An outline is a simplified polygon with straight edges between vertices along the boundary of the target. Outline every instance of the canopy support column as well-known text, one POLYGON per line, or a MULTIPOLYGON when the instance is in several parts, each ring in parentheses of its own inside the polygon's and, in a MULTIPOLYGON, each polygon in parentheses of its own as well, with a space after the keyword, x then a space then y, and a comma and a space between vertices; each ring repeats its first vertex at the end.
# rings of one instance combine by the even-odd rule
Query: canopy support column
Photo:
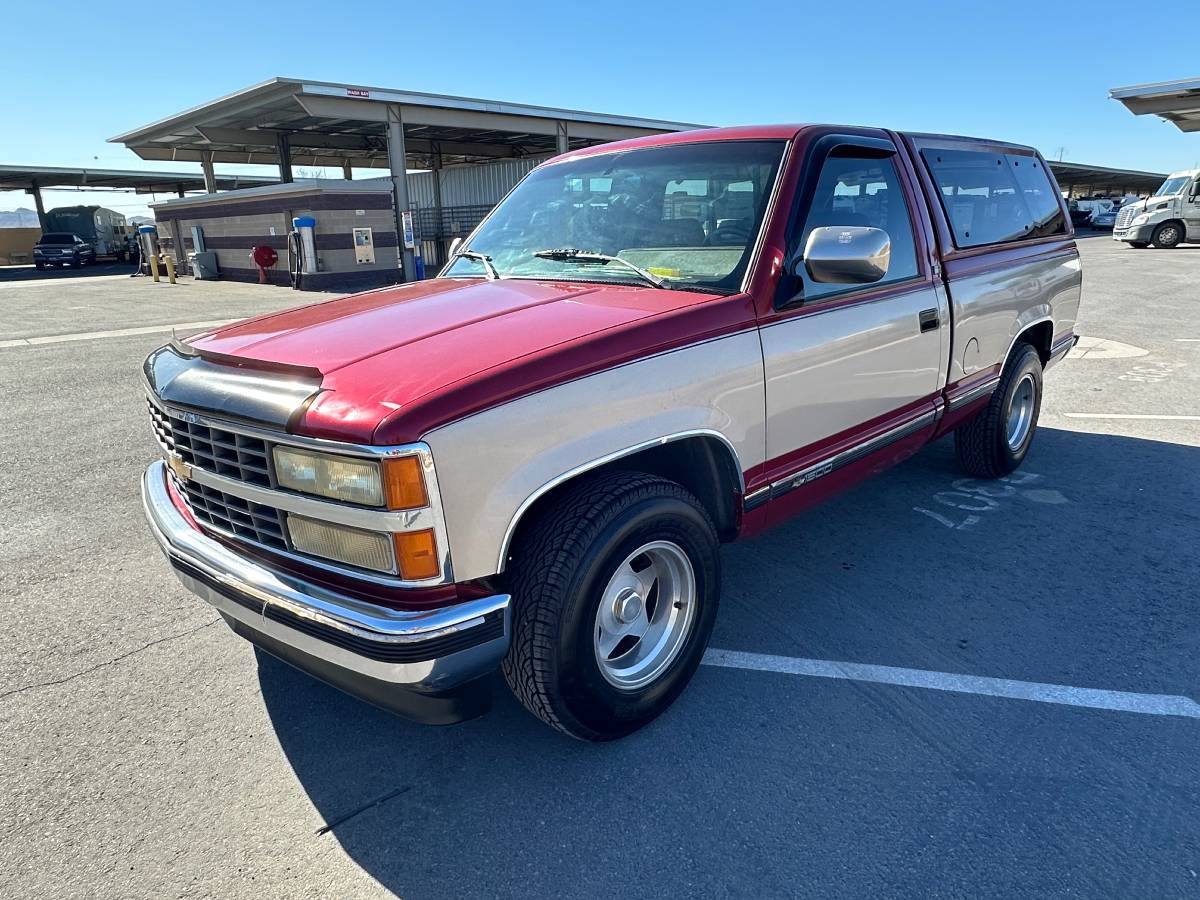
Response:
POLYGON ((214 155, 212 151, 204 151, 201 156, 201 162, 204 179, 205 192, 209 194, 213 194, 217 193, 216 182, 213 164, 213 157, 214 155))
POLYGON ((387 108, 387 146, 391 178, 393 183, 393 196, 396 225, 397 245, 398 255, 402 270, 402 280, 406 282, 415 280, 415 257, 412 249, 405 246, 404 233, 404 215, 410 212, 410 201, 407 181, 405 140, 400 105, 390 104, 387 108))
POLYGON ((43 200, 40 187, 36 180, 32 180, 30 188, 26 191, 33 196, 39 222, 39 226, 44 233, 46 226, 46 214, 44 209, 43 200))
POLYGON ((284 183, 293 183, 293 178, 291 165, 290 136, 285 132, 279 132, 276 139, 279 162, 280 181, 284 183))
POLYGON ((557 154, 563 154, 569 152, 568 122, 559 120, 556 124, 556 134, 557 154))

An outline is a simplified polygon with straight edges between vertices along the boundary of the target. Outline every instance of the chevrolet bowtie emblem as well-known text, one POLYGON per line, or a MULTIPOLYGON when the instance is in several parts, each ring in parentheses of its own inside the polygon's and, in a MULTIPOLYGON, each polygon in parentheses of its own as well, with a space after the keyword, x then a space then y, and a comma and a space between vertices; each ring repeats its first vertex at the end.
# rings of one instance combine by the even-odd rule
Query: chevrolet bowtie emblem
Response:
POLYGON ((167 461, 169 466, 178 477, 184 480, 190 480, 192 475, 192 467, 188 464, 180 457, 176 455, 171 455, 167 461))

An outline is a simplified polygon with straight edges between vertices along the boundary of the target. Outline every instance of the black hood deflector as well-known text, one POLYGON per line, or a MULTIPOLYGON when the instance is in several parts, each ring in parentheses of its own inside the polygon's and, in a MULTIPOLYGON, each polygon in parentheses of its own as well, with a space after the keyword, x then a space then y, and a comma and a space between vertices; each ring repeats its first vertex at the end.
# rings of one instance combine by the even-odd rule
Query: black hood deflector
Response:
POLYGON ((303 412, 310 400, 320 391, 321 374, 312 369, 282 366, 265 362, 259 365, 254 361, 202 355, 185 345, 174 342, 155 351, 146 359, 143 368, 149 388, 164 402, 208 413, 288 430, 303 412))

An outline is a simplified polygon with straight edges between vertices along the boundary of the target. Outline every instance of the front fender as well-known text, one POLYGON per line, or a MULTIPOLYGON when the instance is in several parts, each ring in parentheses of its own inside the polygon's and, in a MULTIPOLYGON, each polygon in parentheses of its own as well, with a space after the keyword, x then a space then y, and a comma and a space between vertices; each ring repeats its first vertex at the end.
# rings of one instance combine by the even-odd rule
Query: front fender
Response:
POLYGON ((492 408, 431 431, 423 437, 433 451, 457 580, 471 580, 502 572, 509 542, 520 524, 521 516, 539 496, 577 475, 629 453, 673 439, 700 434, 718 438, 733 451, 742 472, 763 462, 765 448, 762 355, 757 331, 753 329, 643 359, 555 386, 492 408))

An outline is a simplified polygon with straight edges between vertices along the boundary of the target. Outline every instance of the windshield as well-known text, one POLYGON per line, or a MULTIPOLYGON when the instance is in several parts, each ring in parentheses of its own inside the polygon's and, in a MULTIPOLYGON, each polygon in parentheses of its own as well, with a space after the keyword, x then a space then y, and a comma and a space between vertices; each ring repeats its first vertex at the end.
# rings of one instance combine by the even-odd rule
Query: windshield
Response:
MULTIPOLYGON (((624 151, 557 163, 533 171, 493 212, 470 241, 470 252, 489 256, 498 276, 621 283, 646 283, 631 267, 584 256, 599 254, 618 257, 652 274, 666 287, 727 292, 739 291, 785 146, 781 141, 721 141, 624 151), (581 250, 577 257, 562 253, 535 255, 542 251, 581 250)), ((459 257, 445 274, 450 277, 481 277, 487 274, 482 260, 459 257)))
POLYGON ((1190 180, 1188 176, 1169 177, 1156 192, 1154 196, 1163 196, 1176 194, 1181 192, 1185 186, 1190 180))
POLYGON ((74 234, 70 233, 48 233, 42 235, 38 242, 40 244, 72 244, 75 240, 74 234))

